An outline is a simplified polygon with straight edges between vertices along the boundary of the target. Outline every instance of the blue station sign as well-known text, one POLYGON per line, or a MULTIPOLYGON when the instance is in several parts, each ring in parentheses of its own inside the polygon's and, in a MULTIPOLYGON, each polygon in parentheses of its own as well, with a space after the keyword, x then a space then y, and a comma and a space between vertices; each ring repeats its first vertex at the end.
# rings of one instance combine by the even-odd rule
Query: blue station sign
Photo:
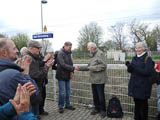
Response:
POLYGON ((40 34, 36 34, 32 35, 32 38, 35 39, 40 39, 49 38, 53 38, 53 33, 42 33, 40 34))

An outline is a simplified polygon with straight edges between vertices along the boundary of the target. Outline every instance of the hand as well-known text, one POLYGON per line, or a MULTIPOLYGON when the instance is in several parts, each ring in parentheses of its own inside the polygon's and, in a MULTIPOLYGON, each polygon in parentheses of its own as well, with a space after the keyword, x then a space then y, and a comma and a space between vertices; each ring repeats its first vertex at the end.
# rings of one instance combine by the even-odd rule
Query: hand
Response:
POLYGON ((72 71, 70 74, 70 78, 73 79, 74 73, 72 71))
MULTIPOLYGON (((30 82, 28 82, 24 84, 23 87, 25 87, 29 93, 30 97, 31 96, 36 92, 35 86, 30 82)), ((18 105, 20 103, 19 99, 20 100, 21 86, 22 88, 21 84, 18 84, 18 85, 15 96, 14 95, 14 100, 18 105)))
POLYGON ((29 74, 29 69, 31 62, 31 57, 27 55, 25 56, 19 61, 18 65, 23 69, 25 70, 21 73, 23 74, 29 74))
POLYGON ((46 55, 45 56, 43 61, 48 61, 53 55, 49 53, 46 55))
POLYGON ((21 102, 19 101, 20 99, 21 86, 21 84, 18 84, 18 86, 16 92, 16 93, 13 100, 18 104, 21 102))
POLYGON ((54 60, 48 60, 46 64, 45 62, 45 66, 50 67, 54 64, 54 60))
POLYGON ((92 68, 89 66, 88 69, 89 70, 92 68))
POLYGON ((29 93, 30 97, 31 96, 36 92, 36 88, 35 87, 31 82, 28 82, 24 84, 23 87, 25 87, 29 93))
POLYGON ((126 61, 125 64, 127 66, 131 63, 128 61, 126 61))
POLYGON ((79 71, 80 70, 80 66, 75 66, 75 70, 79 71))
POLYGON ((18 85, 15 97, 14 96, 14 100, 10 99, 12 100, 9 100, 13 106, 18 115, 22 114, 24 112, 29 110, 30 101, 30 97, 29 90, 28 92, 26 86, 24 86, 22 87, 19 83, 18 85), (17 103, 16 99, 19 99, 17 103))
POLYGON ((130 64, 126 67, 128 67, 127 71, 128 69, 128 72, 132 72, 134 69, 133 64, 130 64))
POLYGON ((18 64, 21 59, 22 58, 19 58, 15 61, 13 62, 16 64, 18 64))

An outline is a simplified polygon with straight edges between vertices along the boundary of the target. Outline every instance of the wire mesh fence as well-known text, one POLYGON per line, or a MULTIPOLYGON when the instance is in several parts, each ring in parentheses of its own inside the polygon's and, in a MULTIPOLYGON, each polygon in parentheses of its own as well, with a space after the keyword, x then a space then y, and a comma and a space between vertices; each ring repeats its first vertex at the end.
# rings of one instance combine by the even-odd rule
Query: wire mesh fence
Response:
MULTIPOLYGON (((114 96, 116 96, 120 99, 123 110, 124 113, 129 115, 133 116, 134 108, 134 103, 132 98, 128 96, 128 83, 130 76, 130 75, 127 71, 124 61, 119 61, 107 60, 107 73, 108 79, 105 86, 106 108, 108 105, 109 99, 114 96)), ((83 71, 75 71, 74 73, 74 77, 71 81, 71 100, 72 104, 88 106, 88 105, 93 104, 92 96, 91 85, 89 79, 89 72, 83 71)), ((47 87, 47 95, 48 99, 57 100, 58 100, 58 89, 57 80, 55 79, 55 75, 56 71, 50 71, 49 76, 49 83, 47 87)), ((156 85, 153 85, 151 99, 149 99, 149 114, 150 118, 154 118, 156 116, 157 110, 157 98, 156 85)), ((78 63, 78 59, 73 59, 74 63, 78 64, 87 63, 88 63, 88 59, 80 59, 78 63)))

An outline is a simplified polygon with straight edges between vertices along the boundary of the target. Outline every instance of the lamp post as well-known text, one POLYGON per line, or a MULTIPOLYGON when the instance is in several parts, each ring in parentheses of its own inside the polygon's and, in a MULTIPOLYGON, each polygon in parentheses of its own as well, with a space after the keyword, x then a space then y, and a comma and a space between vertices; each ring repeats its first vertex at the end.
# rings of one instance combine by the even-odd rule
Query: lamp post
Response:
MULTIPOLYGON (((43 4, 46 4, 47 2, 47 0, 41 0, 41 32, 43 33, 44 32, 43 27, 43 4)), ((42 38, 42 54, 44 57, 44 42, 42 38)))
POLYGON ((42 33, 43 31, 43 4, 46 4, 47 2, 47 0, 41 0, 41 21, 42 33))

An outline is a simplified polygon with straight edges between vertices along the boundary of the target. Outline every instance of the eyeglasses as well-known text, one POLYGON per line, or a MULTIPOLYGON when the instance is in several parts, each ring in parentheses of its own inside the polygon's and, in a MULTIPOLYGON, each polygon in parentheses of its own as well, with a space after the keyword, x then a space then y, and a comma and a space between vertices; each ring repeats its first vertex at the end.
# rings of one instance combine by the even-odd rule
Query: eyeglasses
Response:
POLYGON ((34 46, 34 48, 41 49, 43 47, 38 47, 34 46))

